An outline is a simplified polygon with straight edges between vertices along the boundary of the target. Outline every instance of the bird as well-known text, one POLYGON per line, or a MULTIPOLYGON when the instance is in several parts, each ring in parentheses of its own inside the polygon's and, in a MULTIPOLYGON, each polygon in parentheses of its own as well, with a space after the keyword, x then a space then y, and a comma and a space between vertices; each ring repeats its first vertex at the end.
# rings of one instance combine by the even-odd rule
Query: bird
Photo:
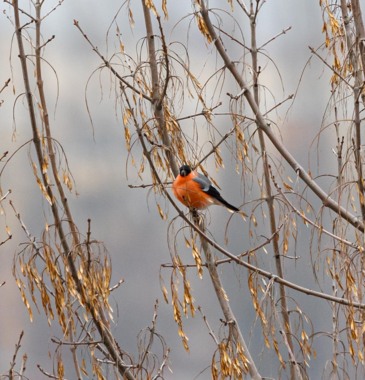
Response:
POLYGON ((218 190, 213 186, 211 182, 206 176, 191 169, 190 165, 182 165, 179 170, 179 174, 174 181, 172 187, 175 197, 186 206, 193 210, 200 209, 204 209, 213 204, 224 206, 228 209, 234 212, 239 212, 240 210, 223 199, 218 190))

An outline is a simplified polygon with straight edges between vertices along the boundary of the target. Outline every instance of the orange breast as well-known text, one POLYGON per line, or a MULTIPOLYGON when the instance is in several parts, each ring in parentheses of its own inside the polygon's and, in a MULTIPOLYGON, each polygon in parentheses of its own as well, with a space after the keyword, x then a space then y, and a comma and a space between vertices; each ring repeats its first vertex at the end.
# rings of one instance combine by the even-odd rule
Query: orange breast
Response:
POLYGON ((193 172, 185 177, 178 175, 175 180, 172 187, 175 196, 179 201, 185 205, 190 208, 200 209, 204 209, 212 203, 209 196, 201 190, 200 185, 192 179, 197 175, 193 172))

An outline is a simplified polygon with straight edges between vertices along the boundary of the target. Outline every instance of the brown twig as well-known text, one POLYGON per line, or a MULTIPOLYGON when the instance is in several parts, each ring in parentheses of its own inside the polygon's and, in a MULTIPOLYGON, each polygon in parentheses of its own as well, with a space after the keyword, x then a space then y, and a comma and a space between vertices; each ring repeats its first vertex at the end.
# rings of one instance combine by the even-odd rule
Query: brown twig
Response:
POLYGON ((86 34, 81 27, 78 21, 74 19, 74 24, 76 27, 81 33, 84 38, 88 43, 91 47, 92 49, 99 57, 103 62, 105 66, 109 69, 114 76, 127 87, 136 93, 140 96, 149 101, 152 101, 151 97, 148 96, 144 93, 132 85, 122 77, 119 74, 114 68, 112 64, 101 54, 96 46, 94 46, 86 34))
POLYGON ((362 13, 361 9, 360 2, 359 0, 351 0, 351 7, 353 15, 354 23, 355 27, 356 43, 358 46, 359 51, 360 55, 360 59, 362 64, 362 76, 364 79, 365 75, 365 30, 362 13))
MULTIPOLYGON (((365 32, 362 18, 360 5, 358 0, 351 0, 356 33, 356 40, 353 45, 349 46, 351 63, 353 67, 353 73, 355 82, 353 87, 354 105, 354 124, 355 128, 354 147, 355 166, 357 173, 357 182, 359 201, 363 221, 365 224, 365 193, 361 154, 362 149, 360 109, 360 97, 363 91, 365 71, 365 32), (362 71, 360 66, 359 58, 362 63, 362 71)), ((347 8, 344 16, 345 18, 347 14, 347 8)), ((344 6, 340 7, 344 12, 344 6)))
POLYGON ((18 353, 21 346, 21 341, 24 335, 24 331, 21 331, 18 341, 15 347, 15 350, 13 355, 12 360, 10 364, 9 375, 9 380, 13 380, 14 378, 14 368, 16 364, 16 358, 18 353))
POLYGON ((194 169, 198 167, 202 163, 211 155, 216 151, 218 147, 232 135, 235 130, 235 127, 233 128, 223 136, 222 137, 212 148, 207 154, 200 159, 198 163, 196 163, 194 169))
POLYGON ((282 189, 276 181, 272 173, 271 172, 271 177, 274 184, 281 196, 293 211, 302 219, 304 223, 308 223, 318 230, 319 232, 324 234, 360 252, 364 251, 364 248, 355 243, 343 238, 323 228, 323 226, 316 223, 306 216, 303 211, 301 211, 293 205, 293 204, 288 198, 282 190, 282 189))
POLYGON ((211 114, 213 110, 214 110, 222 105, 222 102, 219 102, 218 104, 211 108, 202 110, 201 112, 196 113, 185 116, 180 117, 176 119, 176 121, 189 120, 198 116, 206 116, 207 114, 211 114))
POLYGON ((164 56, 165 64, 165 71, 166 69, 164 85, 160 95, 160 98, 157 105, 157 109, 162 109, 165 96, 166 96, 168 85, 170 78, 170 67, 168 55, 168 51, 164 33, 161 22, 161 19, 159 15, 156 16, 159 28, 164 56))
MULTIPOLYGON (((155 37, 153 30, 152 21, 150 11, 144 0, 141 0, 143 11, 147 36, 148 54, 152 85, 152 104, 155 118, 157 122, 158 129, 162 138, 163 145, 170 148, 165 150, 171 171, 175 177, 178 175, 178 166, 171 150, 171 143, 166 126, 166 122, 164 114, 163 105, 164 98, 166 94, 164 91, 166 91, 167 87, 168 78, 165 79, 165 89, 161 91, 160 87, 157 62, 156 57, 155 37)), ((167 58, 167 52, 165 52, 165 61, 167 58)), ((168 61, 167 64, 166 70, 168 70, 168 61)))
POLYGON ((339 72, 333 67, 327 63, 325 59, 324 59, 319 55, 315 49, 310 46, 308 46, 309 49, 313 55, 314 55, 326 66, 337 76, 350 88, 353 88, 353 86, 342 76, 340 72, 339 72))
POLYGON ((2 92, 9 84, 11 80, 10 78, 7 80, 6 80, 2 88, 0 88, 0 93, 2 93, 2 92))
MULTIPOLYGON (((261 152, 266 200, 267 205, 269 212, 269 218, 271 233, 275 234, 272 240, 273 253, 277 274, 279 277, 284 278, 284 274, 282 264, 279 245, 279 236, 277 233, 274 199, 272 191, 266 145, 264 131, 260 128, 258 128, 258 133, 261 152)), ((289 347, 290 363, 290 375, 291 379, 302 378, 298 368, 298 364, 293 354, 294 350, 294 346, 292 338, 293 335, 291 323, 288 310, 286 290, 285 286, 281 284, 279 287, 280 296, 279 300, 280 304, 280 312, 282 319, 285 333, 285 337, 289 347)), ((254 100, 259 107, 259 85, 258 81, 259 77, 258 52, 256 36, 256 20, 258 9, 258 2, 255 8, 253 8, 253 2, 251 2, 250 14, 251 38, 251 52, 253 75, 253 84, 254 100)))
MULTIPOLYGON (((60 378, 57 376, 55 376, 45 370, 41 365, 37 364, 37 367, 41 373, 45 376, 50 379, 54 379, 56 380, 60 378)), ((62 378, 63 380, 67 380, 67 378, 63 377, 62 378)))
POLYGON ((198 309, 202 316, 204 322, 207 327, 208 331, 209 331, 209 335, 211 336, 214 341, 217 347, 219 343, 219 342, 212 329, 209 323, 208 322, 207 318, 203 313, 200 305, 198 308, 198 309))
POLYGON ((276 39, 284 34, 285 34, 293 28, 290 26, 281 31, 261 45, 258 49, 259 50, 263 49, 266 46, 276 39))

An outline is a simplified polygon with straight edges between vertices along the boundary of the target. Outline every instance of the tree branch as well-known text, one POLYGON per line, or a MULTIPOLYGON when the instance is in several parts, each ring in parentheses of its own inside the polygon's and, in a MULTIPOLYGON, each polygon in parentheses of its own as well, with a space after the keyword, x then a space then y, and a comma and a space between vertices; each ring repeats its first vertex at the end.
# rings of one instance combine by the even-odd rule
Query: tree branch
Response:
MULTIPOLYGON (((285 340, 288 344, 289 348, 288 352, 290 359, 290 375, 291 379, 302 378, 298 364, 293 354, 294 350, 294 347, 292 338, 293 334, 288 310, 286 290, 284 285, 280 284, 279 287, 280 296, 279 300, 280 304, 280 312, 282 319, 285 336, 285 340)), ((275 234, 277 230, 275 211, 274 198, 272 193, 268 159, 267 156, 265 139, 264 134, 262 129, 258 127, 258 133, 261 151, 262 163, 263 167, 264 183, 266 195, 266 201, 269 212, 269 217, 271 233, 275 234)), ((251 2, 250 16, 251 36, 251 51, 253 75, 253 86, 254 98, 257 105, 259 105, 259 87, 258 80, 259 76, 258 55, 258 51, 256 39, 256 20, 257 8, 253 9, 253 2, 251 2)), ((279 245, 279 236, 277 233, 272 241, 274 260, 276 266, 276 270, 279 277, 284 278, 284 273, 283 271, 279 245)), ((258 3, 256 3, 256 7, 259 7, 258 3)))
MULTIPOLYGON (((157 62, 156 58, 155 37, 153 30, 152 22, 150 10, 146 4, 145 0, 142 0, 142 5, 145 23, 147 35, 147 40, 149 55, 149 63, 151 72, 152 88, 152 104, 157 124, 162 140, 163 144, 167 147, 171 148, 171 143, 166 126, 166 122, 164 114, 163 99, 167 88, 161 91, 159 80, 157 62)), ((165 150, 171 170, 175 177, 178 175, 178 166, 171 150, 165 150)), ((167 87, 168 78, 165 78, 165 84, 167 87)), ((165 59, 167 59, 166 52, 165 53, 165 59)), ((168 62, 166 62, 167 66, 168 62)))

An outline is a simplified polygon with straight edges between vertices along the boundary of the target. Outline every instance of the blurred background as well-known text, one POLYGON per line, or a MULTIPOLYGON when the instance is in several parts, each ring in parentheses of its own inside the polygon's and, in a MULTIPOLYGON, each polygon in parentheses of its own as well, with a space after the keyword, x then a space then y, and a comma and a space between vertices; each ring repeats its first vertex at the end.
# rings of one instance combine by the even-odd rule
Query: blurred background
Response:
MULTIPOLYGON (((76 187, 68 199, 80 231, 86 234, 89 217, 93 237, 103 242, 112 259, 113 271, 112 284, 124 278, 124 284, 111 294, 115 316, 115 334, 124 350, 137 355, 137 334, 152 322, 155 301, 159 302, 157 328, 171 349, 170 364, 172 372, 165 378, 176 379, 210 379, 209 365, 215 348, 200 315, 185 320, 185 331, 189 338, 190 354, 183 349, 173 318, 172 308, 163 301, 160 285, 160 270, 167 283, 170 275, 169 269, 161 269, 161 264, 171 262, 168 244, 168 225, 177 212, 170 207, 167 221, 163 221, 158 214, 153 194, 149 196, 147 189, 128 187, 141 183, 126 163, 127 159, 122 122, 107 71, 94 72, 102 63, 73 24, 76 19, 92 41, 106 57, 117 50, 115 16, 127 51, 136 53, 136 45, 145 34, 140 2, 131 2, 136 26, 131 30, 125 10, 118 13, 122 2, 111 0, 107 2, 84 0, 76 2, 66 1, 43 22, 43 38, 56 37, 46 48, 46 59, 54 69, 45 67, 44 76, 53 133, 65 150, 76 187)), ((25 102, 22 96, 23 86, 14 31, 12 7, 2 2, 0 28, 0 84, 11 78, 11 83, 0 96, 0 152, 16 153, 1 174, 1 187, 4 193, 10 188, 12 193, 4 203, 0 226, 1 240, 6 239, 5 226, 11 228, 12 240, 0 247, 0 283, 5 282, 0 292, 0 374, 8 369, 20 331, 25 331, 20 352, 28 355, 26 375, 31 379, 43 379, 37 364, 51 373, 55 346, 49 338, 61 334, 54 325, 48 326, 44 316, 33 307, 35 315, 31 324, 12 275, 14 255, 26 237, 8 204, 11 199, 31 234, 36 237, 41 234, 49 214, 35 182, 28 157, 32 149, 25 143, 32 138, 25 102)), ((277 0, 265 2, 259 17, 258 26, 259 45, 291 25, 291 30, 268 45, 266 51, 280 69, 281 79, 271 65, 263 72, 261 81, 282 99, 299 90, 294 104, 279 110, 276 123, 288 148, 307 169, 310 150, 315 163, 316 157, 310 143, 318 132, 329 96, 328 75, 314 58, 304 71, 310 55, 309 46, 317 47, 323 42, 321 12, 318 1, 277 0)), ((260 328, 251 305, 245 269, 227 265, 222 274, 226 289, 243 331, 264 375, 269 376, 277 373, 275 361, 260 360, 263 340, 255 331, 260 328)), ((198 67, 203 62, 217 62, 201 56, 200 44, 205 43, 195 28, 190 25, 193 9, 190 2, 168 2, 169 19, 163 21, 167 41, 180 40, 188 43, 191 62, 198 67)), ((190 278, 196 303, 208 317, 213 329, 219 329, 221 315, 208 275, 199 280, 193 272, 190 278)), ((308 250, 308 232, 304 230, 299 233, 296 251, 300 259, 285 266, 288 278, 310 288, 316 286, 305 277, 312 270, 308 250)), ((228 158, 226 169, 215 173, 214 163, 206 168, 222 186, 222 194, 231 204, 242 205, 241 179, 230 166, 228 158)), ((293 296, 305 307, 317 329, 324 329, 322 315, 330 310, 322 301, 293 292, 293 296)), ((245 244, 248 228, 234 215, 230 224, 228 248, 235 254, 250 247, 245 244)), ((209 230, 223 245, 225 227, 231 215, 223 208, 213 207, 208 211, 209 230)), ((325 345, 314 346, 318 357, 310 362, 309 373, 317 379, 329 354, 325 345)), ((328 161, 321 161, 321 168, 332 168, 330 137, 323 148, 328 161)), ((195 107, 187 97, 185 103, 186 115, 195 107)), ((230 119, 221 118, 222 128, 230 129, 230 119)), ((185 255, 187 263, 193 261, 187 248, 185 255)), ((46 8, 52 8, 58 3, 48 0, 46 8)), ((240 26, 245 30, 248 26, 246 17, 240 26)), ((223 158, 229 157, 226 148, 222 147, 223 158)), ((210 7, 219 7, 219 2, 210 1, 210 7)), ((26 9, 30 7, 26 0, 20 3, 26 9)), ((198 70, 204 83, 204 68, 198 70)), ((246 200, 260 195, 245 194, 246 200)), ((234 58, 239 58, 242 53, 236 49, 234 58)), ((266 268, 274 270, 274 263, 266 268)))

